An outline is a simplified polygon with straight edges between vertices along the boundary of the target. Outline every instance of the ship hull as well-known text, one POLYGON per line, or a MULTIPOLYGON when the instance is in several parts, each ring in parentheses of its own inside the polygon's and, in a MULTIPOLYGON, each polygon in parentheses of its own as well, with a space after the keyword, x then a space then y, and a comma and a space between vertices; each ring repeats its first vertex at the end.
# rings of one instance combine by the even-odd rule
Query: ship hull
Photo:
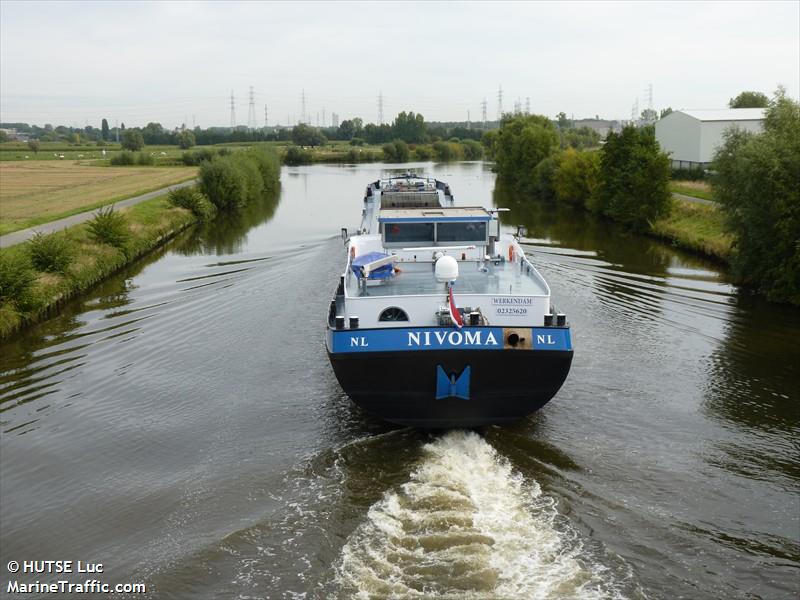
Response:
POLYGON ((341 387, 354 402, 368 412, 382 419, 403 425, 430 428, 474 427, 515 421, 538 410, 554 397, 567 377, 573 357, 569 328, 487 328, 461 330, 411 328, 391 331, 388 336, 380 330, 328 331, 328 355, 341 387), (508 343, 509 331, 520 336, 514 347, 508 343), (464 339, 477 343, 465 346, 464 339), (550 343, 535 345, 537 339, 550 343))

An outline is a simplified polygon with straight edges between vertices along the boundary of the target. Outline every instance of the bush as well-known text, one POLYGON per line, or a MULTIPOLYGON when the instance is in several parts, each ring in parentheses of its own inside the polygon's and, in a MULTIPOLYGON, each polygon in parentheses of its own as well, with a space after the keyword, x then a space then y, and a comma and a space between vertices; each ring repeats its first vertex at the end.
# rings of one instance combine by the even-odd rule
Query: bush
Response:
POLYGON ((63 234, 56 233, 46 234, 38 231, 27 243, 27 249, 33 266, 40 271, 56 273, 64 273, 74 257, 74 248, 63 234))
POLYGON ((208 220, 214 216, 216 210, 214 205, 193 187, 184 187, 171 190, 168 195, 168 200, 171 205, 189 210, 201 220, 208 220))
POLYGON ((734 274, 739 281, 755 288, 772 300, 800 305, 800 184, 800 103, 785 96, 784 90, 779 89, 766 111, 763 133, 756 135, 736 130, 727 131, 722 147, 716 152, 713 167, 716 173, 712 181, 715 196, 721 204, 726 215, 728 228, 736 235, 736 252, 732 264, 734 274))
POLYGON ((561 154, 553 178, 553 186, 556 200, 584 208, 594 207, 593 200, 599 185, 600 163, 600 153, 593 151, 578 151, 573 148, 570 148, 561 154))
POLYGON ((671 178, 675 180, 683 180, 698 181, 706 179, 706 170, 701 167, 697 167, 693 168, 671 168, 671 178))
POLYGON ((280 178, 280 163, 275 153, 263 149, 255 148, 245 152, 245 158, 251 161, 256 166, 262 181, 262 187, 266 193, 271 193, 277 191, 280 178))
POLYGON ((480 160, 483 156, 483 149, 482 145, 478 142, 474 140, 469 139, 465 140, 461 143, 463 150, 464 156, 466 160, 480 160))
POLYGON ((90 236, 99 243, 107 244, 115 247, 124 250, 130 237, 130 231, 127 217, 124 215, 114 210, 113 206, 108 206, 97 211, 93 219, 88 222, 88 228, 90 236))
POLYGON ((350 145, 357 146, 361 146, 365 145, 366 141, 361 138, 355 137, 350 140, 350 145))
POLYGON ((227 148, 222 148, 218 150, 211 148, 200 148, 196 150, 184 152, 181 157, 183 164, 187 166, 197 166, 206 161, 210 160, 215 156, 225 156, 231 153, 227 148))
POLYGON ((430 146, 418 145, 414 151, 414 155, 417 160, 428 160, 432 158, 434 154, 433 150, 430 146))
POLYGON ((201 164, 199 174, 201 191, 217 209, 222 210, 243 206, 246 202, 246 186, 234 164, 232 156, 223 157, 215 156, 214 158, 201 164))
POLYGON ((123 138, 121 142, 122 148, 126 150, 133 151, 141 150, 144 146, 144 140, 141 132, 135 129, 128 129, 123 134, 123 138))
POLYGON ((263 194, 277 191, 280 173, 277 157, 272 153, 259 148, 223 156, 215 156, 212 160, 203 162, 200 166, 200 189, 217 209, 223 210, 245 206, 251 201, 260 198, 263 194))
POLYGON ((597 195, 596 210, 637 230, 646 230, 660 217, 666 214, 670 208, 671 193, 669 189, 670 161, 667 155, 661 151, 656 140, 653 127, 638 128, 628 125, 619 133, 609 133, 601 153, 601 182, 597 195))
POLYGON ((320 129, 311 126, 304 123, 300 123, 292 128, 291 138, 294 143, 300 146, 319 146, 327 143, 327 139, 320 129))
POLYGON ((143 152, 141 152, 136 155, 136 164, 142 166, 151 166, 155 165, 155 158, 150 154, 143 152))
POLYGON ((122 152, 110 158, 110 164, 117 166, 128 166, 136 164, 136 159, 134 153, 126 151, 122 151, 122 152))
POLYGON ((17 301, 27 293, 35 280, 36 276, 31 266, 28 255, 13 255, 4 251, 0 251, 0 302, 17 301))
POLYGON ((410 157, 410 153, 408 145, 403 141, 398 139, 383 145, 383 156, 385 161, 392 162, 407 162, 410 157))
POLYGON ((460 143, 450 142, 438 141, 433 144, 433 150, 436 160, 444 162, 454 160, 461 160, 464 156, 463 148, 460 143))
POLYGON ((294 166, 312 163, 312 157, 311 152, 294 145, 289 147, 284 158, 284 164, 291 166, 294 166))
POLYGON ((184 129, 178 135, 178 144, 181 149, 185 150, 192 147, 196 144, 195 134, 191 130, 184 129))

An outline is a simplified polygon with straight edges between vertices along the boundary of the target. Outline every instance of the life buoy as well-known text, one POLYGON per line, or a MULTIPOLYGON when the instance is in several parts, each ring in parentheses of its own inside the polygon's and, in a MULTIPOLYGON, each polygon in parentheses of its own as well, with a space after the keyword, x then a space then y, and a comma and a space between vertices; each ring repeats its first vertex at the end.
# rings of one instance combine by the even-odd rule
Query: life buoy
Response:
POLYGON ((513 262, 514 258, 514 250, 513 245, 509 245, 508 254, 508 256, 509 262, 513 262))

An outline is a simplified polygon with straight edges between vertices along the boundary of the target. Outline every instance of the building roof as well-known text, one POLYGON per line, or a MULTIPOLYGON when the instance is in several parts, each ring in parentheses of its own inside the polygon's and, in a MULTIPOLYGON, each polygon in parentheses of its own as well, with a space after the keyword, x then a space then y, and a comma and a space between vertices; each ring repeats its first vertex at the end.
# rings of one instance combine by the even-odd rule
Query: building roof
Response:
POLYGON ((403 209, 399 208, 381 209, 379 216, 379 222, 412 222, 465 221, 487 221, 491 218, 491 214, 481 207, 438 207, 430 208, 403 209))
POLYGON ((685 114, 700 121, 748 121, 763 120, 765 115, 765 108, 740 108, 738 109, 703 109, 695 110, 689 109, 677 111, 685 114))

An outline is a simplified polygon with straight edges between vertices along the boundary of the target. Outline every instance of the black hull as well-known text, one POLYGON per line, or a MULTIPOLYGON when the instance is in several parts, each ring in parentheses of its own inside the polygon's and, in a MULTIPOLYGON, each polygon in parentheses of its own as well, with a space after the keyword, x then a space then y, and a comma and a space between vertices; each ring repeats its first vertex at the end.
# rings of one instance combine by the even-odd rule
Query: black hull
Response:
POLYGON ((357 353, 328 353, 332 366, 343 389, 356 404, 379 418, 402 425, 429 428, 475 427, 515 421, 540 409, 557 393, 568 375, 573 356, 572 350, 544 351, 504 349, 500 350, 458 350, 400 351, 357 353), (468 368, 469 397, 442 396, 440 373, 446 373, 455 380, 468 368))

